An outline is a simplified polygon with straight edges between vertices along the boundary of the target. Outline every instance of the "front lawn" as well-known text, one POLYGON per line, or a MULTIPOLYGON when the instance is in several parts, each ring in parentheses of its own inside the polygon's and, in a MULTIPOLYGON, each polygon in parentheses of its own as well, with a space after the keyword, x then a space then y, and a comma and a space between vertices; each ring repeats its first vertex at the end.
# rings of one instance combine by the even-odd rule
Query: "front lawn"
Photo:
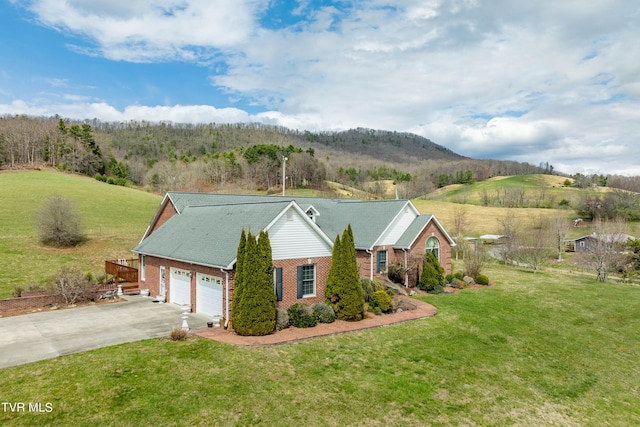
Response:
POLYGON ((51 413, 0 412, 2 425, 323 425, 477 425, 588 426, 640 424, 640 393, 638 389, 640 347, 640 287, 617 284, 596 284, 592 279, 530 272, 493 266, 485 272, 497 285, 483 289, 467 289, 455 294, 426 296, 422 299, 437 306, 439 313, 436 317, 375 329, 265 348, 240 348, 202 339, 176 343, 158 339, 122 345, 3 370, 0 379, 0 395, 5 402, 39 402, 52 404, 51 413))

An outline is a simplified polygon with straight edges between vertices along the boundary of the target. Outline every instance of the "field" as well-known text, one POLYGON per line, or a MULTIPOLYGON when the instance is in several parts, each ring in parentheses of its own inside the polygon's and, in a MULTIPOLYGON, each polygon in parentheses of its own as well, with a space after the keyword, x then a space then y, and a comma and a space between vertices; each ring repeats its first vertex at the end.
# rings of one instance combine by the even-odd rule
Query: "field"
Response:
MULTIPOLYGON (((438 316, 386 327, 271 347, 241 348, 197 338, 177 343, 164 339, 141 341, 2 370, 0 377, 1 402, 39 403, 52 411, 43 413, 0 411, 1 425, 266 425, 287 425, 510 426, 591 426, 640 424, 640 390, 636 381, 640 376, 640 286, 616 283, 597 284, 593 276, 548 270, 538 273, 492 263, 483 271, 495 284, 489 288, 464 290, 455 294, 432 295, 421 298, 439 308, 438 316)), ((0 173, 3 202, 0 206, 0 296, 9 296, 14 285, 46 280, 63 264, 79 265, 86 271, 101 271, 104 259, 128 256, 147 226, 161 200, 159 196, 52 171, 0 173), (74 201, 84 219, 89 241, 78 248, 61 250, 42 247, 33 234, 33 214, 45 197, 55 192, 74 201)), ((505 213, 505 209, 466 205, 473 220, 471 236, 496 231, 496 217, 505 213)), ((451 225, 455 210, 463 205, 444 199, 414 201, 422 212, 436 214, 445 227, 451 225)), ((525 217, 540 213, 552 214, 552 209, 516 209, 508 212, 525 217)))
POLYGON ((141 238, 161 200, 159 196, 128 188, 112 186, 89 178, 48 170, 38 171, 0 172, 0 186, 2 193, 0 207, 0 298, 10 297, 14 286, 28 287, 31 283, 47 281, 64 265, 78 266, 82 271, 103 272, 105 259, 131 256, 131 250, 141 238), (82 219, 89 240, 75 249, 57 249, 42 246, 36 237, 34 229, 34 215, 48 196, 55 193, 73 201, 82 219))
POLYGON ((640 425, 640 391, 638 387, 640 347, 640 287, 617 284, 597 284, 591 279, 543 273, 535 274, 513 268, 491 266, 485 271, 496 283, 491 287, 422 298, 439 309, 437 317, 376 329, 270 347, 240 348, 202 339, 174 343, 163 338, 122 345, 3 370, 0 382, 2 401, 51 403, 51 413, 22 413, 0 412, 2 425, 296 425, 399 425, 563 426, 640 425))

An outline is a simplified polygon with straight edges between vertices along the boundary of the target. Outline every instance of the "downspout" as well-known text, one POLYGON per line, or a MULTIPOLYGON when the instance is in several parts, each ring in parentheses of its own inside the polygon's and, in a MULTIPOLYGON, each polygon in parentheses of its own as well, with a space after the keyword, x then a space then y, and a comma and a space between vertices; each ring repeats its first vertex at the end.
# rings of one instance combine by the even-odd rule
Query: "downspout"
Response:
POLYGON ((365 249, 366 253, 370 254, 370 280, 373 280, 373 254, 370 249, 365 249))
POLYGON ((228 327, 229 319, 229 282, 228 273, 229 272, 222 268, 220 270, 225 273, 225 318, 224 327, 225 331, 228 327))
POLYGON ((404 253, 404 272, 405 270, 404 285, 406 287, 408 287, 408 282, 407 257, 407 252, 406 248, 402 248, 402 249, 404 253))

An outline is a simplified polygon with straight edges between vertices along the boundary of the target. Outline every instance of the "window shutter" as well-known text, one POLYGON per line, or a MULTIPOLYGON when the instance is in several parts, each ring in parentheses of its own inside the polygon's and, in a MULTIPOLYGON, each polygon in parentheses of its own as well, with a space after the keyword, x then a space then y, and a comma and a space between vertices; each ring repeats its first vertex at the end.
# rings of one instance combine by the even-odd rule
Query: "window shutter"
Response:
POLYGON ((381 273, 381 252, 383 251, 377 251, 376 253, 377 263, 377 267, 376 269, 377 273, 381 273))
POLYGON ((275 267, 275 279, 276 281, 275 286, 276 284, 275 289, 277 300, 278 301, 282 301, 282 269, 281 267, 277 267, 276 269, 275 267))
POLYGON ((297 298, 303 298, 303 266, 298 266, 297 269, 297 298))

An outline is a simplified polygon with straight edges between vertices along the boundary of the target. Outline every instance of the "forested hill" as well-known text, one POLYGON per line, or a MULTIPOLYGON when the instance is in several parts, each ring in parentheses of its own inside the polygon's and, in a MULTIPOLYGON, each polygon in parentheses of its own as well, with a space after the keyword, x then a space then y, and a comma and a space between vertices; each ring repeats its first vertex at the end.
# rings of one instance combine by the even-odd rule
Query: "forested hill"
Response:
POLYGON ((415 197, 452 183, 464 184, 484 180, 492 176, 540 173, 553 173, 553 167, 548 164, 544 167, 510 161, 477 160, 464 157, 423 137, 414 134, 358 128, 341 132, 310 132, 260 124, 188 124, 137 122, 108 122, 92 121, 76 122, 55 117, 0 116, 0 168, 46 165, 118 184, 132 183, 148 187, 157 192, 169 190, 208 191, 276 191, 282 184, 282 159, 287 156, 286 175, 289 188, 311 188, 326 190, 326 182, 330 181, 364 191, 375 197, 382 197, 390 188, 401 197, 415 197))
POLYGON ((450 161, 462 160, 464 157, 421 136, 409 133, 358 128, 340 132, 308 133, 305 134, 307 141, 316 142, 346 152, 375 157, 392 162, 412 161, 426 159, 450 161))
POLYGON ((146 157, 151 150, 153 156, 159 160, 163 157, 160 148, 172 146, 176 155, 189 153, 193 155, 217 152, 260 144, 290 145, 307 149, 312 148, 320 155, 327 154, 348 153, 357 155, 360 160, 367 158, 391 163, 418 162, 426 159, 452 161, 466 159, 452 151, 425 138, 414 134, 360 128, 339 132, 315 132, 291 130, 286 128, 259 124, 202 124, 198 125, 159 123, 94 123, 95 130, 110 135, 115 149, 129 156, 142 155, 146 157))

